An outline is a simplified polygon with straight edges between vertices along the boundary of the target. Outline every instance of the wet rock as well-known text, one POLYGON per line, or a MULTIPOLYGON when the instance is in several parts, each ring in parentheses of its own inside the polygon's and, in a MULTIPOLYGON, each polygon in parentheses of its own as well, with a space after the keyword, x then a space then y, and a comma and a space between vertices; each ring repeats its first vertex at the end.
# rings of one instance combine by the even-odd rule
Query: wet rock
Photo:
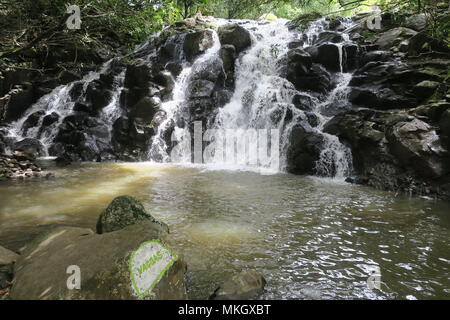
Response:
POLYGON ((294 49, 289 51, 286 57, 286 68, 281 70, 282 75, 293 84, 299 90, 306 91, 304 90, 322 93, 327 92, 331 85, 331 76, 325 68, 318 64, 314 64, 312 60, 313 59, 309 53, 301 49, 294 49))
POLYGON ((441 145, 439 137, 433 129, 426 123, 420 120, 416 119, 410 122, 401 122, 389 129, 386 136, 389 142, 389 147, 391 151, 401 162, 404 166, 412 166, 416 172, 426 177, 433 178, 438 178, 447 173, 447 168, 445 168, 442 158, 445 157, 445 150, 441 145))
POLYGON ((30 155, 35 158, 40 156, 44 156, 45 154, 44 147, 40 141, 36 139, 31 138, 27 138, 15 143, 13 146, 13 150, 16 151, 21 151, 26 153, 30 155))
POLYGON ((342 64, 346 59, 343 55, 343 51, 341 51, 337 45, 333 44, 321 44, 317 49, 317 56, 313 57, 315 62, 319 63, 326 67, 329 71, 337 72, 341 70, 342 64))
POLYGON ((349 97, 349 101, 354 104, 368 108, 374 108, 382 110, 394 109, 407 108, 413 104, 410 100, 403 96, 397 94, 392 90, 388 88, 377 88, 379 89, 361 88, 356 87, 352 88, 349 97))
POLYGON ((295 95, 293 99, 293 103, 296 108, 305 111, 312 111, 314 107, 313 99, 308 95, 300 93, 299 93, 295 95))
POLYGON ((292 130, 289 138, 290 144, 287 153, 287 168, 288 172, 296 174, 315 174, 316 163, 320 158, 320 156, 324 139, 322 135, 311 128, 308 128, 298 123, 292 130))
POLYGON ((225 73, 226 77, 226 86, 229 88, 234 88, 234 84, 235 62, 237 57, 236 50, 236 48, 232 45, 223 45, 219 53, 221 60, 222 58, 223 69, 225 73))
POLYGON ((340 32, 330 31, 325 31, 320 33, 315 43, 316 45, 328 43, 340 43, 344 41, 344 39, 341 33, 340 32))
POLYGON ((242 52, 251 46, 251 40, 250 33, 244 28, 236 24, 228 24, 223 26, 219 27, 218 32, 219 38, 222 45, 233 45, 236 50, 237 55, 242 52))
POLYGON ((213 35, 212 31, 208 30, 205 30, 187 34, 185 38, 184 45, 184 52, 188 61, 193 62, 199 55, 204 53, 205 51, 213 46, 213 35))
POLYGON ((54 112, 50 114, 45 116, 42 122, 42 127, 47 127, 51 125, 59 120, 59 114, 58 114, 54 112))
POLYGON ((361 65, 363 66, 370 62, 383 62, 388 61, 393 58, 392 57, 392 53, 389 51, 375 50, 377 51, 370 51, 363 54, 361 58, 361 65))
MULTIPOLYGON (((151 241, 159 241, 165 248, 169 248, 170 237, 157 224, 147 221, 140 224, 127 227, 121 230, 100 235, 88 229, 65 227, 59 227, 39 236, 27 246, 15 264, 14 273, 14 283, 10 292, 10 298, 16 300, 32 299, 49 300, 133 300, 137 299, 160 300, 179 300, 186 299, 186 289, 184 279, 186 264, 172 252, 173 264, 169 266, 167 270, 161 270, 162 277, 145 297, 138 298, 132 286, 132 276, 136 280, 137 270, 130 271, 130 260, 134 252, 144 243, 151 241), (80 267, 81 277, 80 289, 69 290, 67 284, 71 273, 67 274, 68 267, 73 265, 80 267)), ((150 283, 144 283, 145 287, 140 288, 141 294, 150 287, 150 283)), ((149 259, 154 256, 153 251, 145 251, 149 259)))
POLYGON ((424 30, 418 33, 409 39, 408 52, 408 56, 416 56, 422 53, 430 53, 430 51, 441 52, 445 54, 450 54, 450 49, 444 43, 433 38, 424 30))
POLYGON ((102 109, 108 105, 111 99, 112 95, 110 91, 111 87, 106 83, 100 80, 93 80, 88 86, 86 90, 86 100, 91 104, 93 111, 98 111, 102 109))
POLYGON ((395 46, 396 46, 406 39, 408 39, 417 34, 417 31, 415 31, 411 29, 403 27, 398 27, 385 32, 386 33, 382 33, 375 43, 379 48, 383 50, 390 49, 395 46))
POLYGON ((159 222, 148 213, 140 202, 134 198, 129 196, 122 196, 113 200, 107 208, 100 214, 97 224, 97 232, 100 234, 107 233, 119 230, 131 225, 138 224, 144 221, 147 221, 156 224, 163 231, 168 233, 168 227, 163 223, 159 222))
POLYGON ((45 112, 41 110, 33 113, 26 119, 22 127, 24 134, 26 135, 29 129, 32 128, 36 127, 38 125, 41 118, 41 117, 45 115, 45 112))
POLYGON ((264 292, 264 288, 266 284, 266 281, 262 275, 257 273, 253 271, 244 271, 240 273, 233 276, 222 284, 213 294, 210 298, 212 300, 247 300, 256 299, 264 292))
POLYGON ((39 166, 35 162, 33 156, 24 152, 20 151, 16 151, 12 156, 0 155, 0 180, 13 179, 22 179, 34 177, 41 177, 45 174, 39 166))

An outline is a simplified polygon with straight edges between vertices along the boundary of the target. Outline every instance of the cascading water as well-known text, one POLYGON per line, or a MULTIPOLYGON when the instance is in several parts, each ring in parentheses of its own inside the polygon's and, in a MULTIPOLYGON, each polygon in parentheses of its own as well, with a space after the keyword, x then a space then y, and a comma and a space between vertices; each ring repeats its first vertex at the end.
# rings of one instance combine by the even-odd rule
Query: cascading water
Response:
MULTIPOLYGON (((326 107, 334 104, 334 108, 345 105, 347 101, 348 85, 352 74, 343 73, 343 47, 342 43, 337 44, 339 51, 339 69, 336 86, 327 96, 318 98, 303 91, 314 103, 314 108, 313 112, 318 119, 318 125, 313 129, 307 122, 305 113, 294 106, 292 102, 294 97, 298 92, 292 83, 280 76, 280 69, 284 63, 283 58, 289 49, 289 43, 295 39, 294 34, 287 29, 286 20, 280 19, 276 22, 269 23, 254 21, 247 21, 241 25, 251 33, 253 45, 236 61, 236 88, 229 102, 217 113, 213 129, 224 132, 228 130, 271 129, 278 129, 280 140, 280 170, 285 170, 287 161, 286 156, 290 141, 289 136, 292 129, 296 124, 301 123, 323 136, 324 140, 324 145, 315 169, 318 175, 343 178, 352 173, 351 149, 340 143, 338 138, 329 134, 322 132, 324 124, 332 117, 327 116, 326 107)), ((159 128, 157 136, 152 145, 152 151, 157 151, 165 154, 164 160, 168 162, 167 148, 164 136, 170 121, 174 121, 185 105, 186 92, 193 66, 185 66, 175 85, 174 99, 162 105, 168 117, 159 128)), ((212 157, 214 165, 231 166, 238 164, 242 167, 248 167, 252 165, 246 160, 259 156, 245 154, 230 158, 220 156, 217 161, 212 157)), ((303 48, 313 44, 319 32, 323 31, 323 20, 318 20, 302 36, 304 40, 303 48)), ((203 56, 196 61, 195 66, 204 63, 218 52, 220 46, 216 39, 215 45, 203 56)), ((178 158, 185 162, 191 162, 190 145, 185 150, 184 156, 178 158)), ((183 135, 187 129, 176 129, 175 134, 178 138, 183 135)), ((224 151, 220 148, 208 152, 212 154, 224 151)), ((258 152, 256 148, 251 148, 247 151, 258 152)), ((348 36, 344 35, 344 41, 348 41, 348 36)))
MULTIPOLYGON (((171 161, 165 135, 171 126, 172 122, 185 112, 187 90, 196 67, 200 67, 211 59, 217 57, 221 46, 216 32, 213 32, 213 45, 200 57, 192 64, 185 62, 183 65, 183 69, 175 81, 174 88, 172 94, 172 99, 163 103, 161 109, 164 114, 164 119, 159 126, 156 134, 152 141, 149 151, 149 158, 154 159, 156 158, 163 162, 167 162, 171 161)), ((191 161, 190 146, 185 148, 182 148, 177 157, 179 162, 185 163, 191 161)), ((174 133, 174 134, 179 142, 189 129, 176 127, 174 133)))
MULTIPOLYGON (((19 141, 26 138, 33 138, 39 140, 42 144, 44 148, 44 152, 48 155, 50 146, 52 145, 59 131, 60 126, 65 118, 74 112, 74 107, 76 103, 85 96, 89 84, 99 79, 101 74, 107 72, 110 67, 113 60, 108 60, 98 72, 89 72, 83 79, 55 88, 53 91, 39 99, 35 104, 31 106, 19 120, 10 124, 8 130, 7 138, 14 141, 19 141), (26 123, 30 116, 40 112, 38 122, 32 126, 27 126, 26 123), (74 87, 79 85, 83 86, 75 98, 72 94, 74 87), (56 121, 46 126, 43 126, 44 122, 52 115, 56 121)), ((113 87, 111 99, 109 103, 100 113, 99 118, 108 128, 112 128, 114 121, 120 116, 119 99, 124 80, 124 72, 122 72, 113 79, 113 87)))

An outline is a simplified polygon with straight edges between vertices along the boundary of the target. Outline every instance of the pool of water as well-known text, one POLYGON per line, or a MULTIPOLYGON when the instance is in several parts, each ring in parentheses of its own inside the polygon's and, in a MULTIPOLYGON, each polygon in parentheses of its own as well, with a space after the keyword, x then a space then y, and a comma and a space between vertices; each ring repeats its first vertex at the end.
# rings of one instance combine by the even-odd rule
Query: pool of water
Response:
POLYGON ((407 197, 332 180, 283 174, 261 175, 255 172, 228 170, 213 170, 202 167, 187 167, 141 163, 137 164, 83 164, 55 170, 55 179, 0 183, 0 245, 18 250, 39 232, 53 225, 60 224, 94 228, 98 216, 113 198, 120 195, 131 195, 141 200, 152 215, 169 225, 179 252, 183 254, 189 266, 188 279, 190 299, 206 299, 219 283, 232 274, 248 268, 263 273, 268 282, 263 299, 423 299, 450 298, 450 203, 428 199, 407 197), (367 283, 371 271, 378 268, 381 274, 381 289, 369 289, 367 283))

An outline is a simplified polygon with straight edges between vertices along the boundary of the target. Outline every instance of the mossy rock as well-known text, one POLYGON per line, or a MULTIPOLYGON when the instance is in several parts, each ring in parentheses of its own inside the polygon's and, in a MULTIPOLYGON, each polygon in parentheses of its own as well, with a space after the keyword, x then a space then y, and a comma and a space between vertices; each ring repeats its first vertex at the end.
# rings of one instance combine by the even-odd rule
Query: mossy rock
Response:
POLYGON ((97 224, 97 232, 101 234, 120 230, 128 226, 138 224, 142 222, 150 222, 155 224, 168 233, 169 229, 167 225, 158 221, 151 215, 147 213, 143 205, 135 198, 128 196, 121 196, 114 199, 104 211, 100 214, 97 224))

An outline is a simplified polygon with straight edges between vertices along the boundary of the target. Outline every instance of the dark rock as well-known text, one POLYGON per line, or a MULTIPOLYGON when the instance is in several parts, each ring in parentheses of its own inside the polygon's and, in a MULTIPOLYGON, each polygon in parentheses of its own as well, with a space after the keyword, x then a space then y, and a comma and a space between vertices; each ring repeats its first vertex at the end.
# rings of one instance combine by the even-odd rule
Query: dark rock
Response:
POLYGON ((445 150, 441 145, 438 135, 429 125, 422 121, 416 119, 410 122, 401 122, 391 128, 388 131, 386 136, 389 142, 389 147, 391 151, 401 162, 404 166, 412 166, 417 173, 429 178, 438 178, 445 174, 448 170, 444 165, 445 162, 441 160, 445 155, 445 150))
POLYGON ((448 55, 450 52, 450 50, 447 45, 436 39, 430 37, 426 31, 421 31, 409 39, 408 54, 410 56, 416 56, 422 53, 429 53, 430 51, 441 52, 448 55))
POLYGON ((341 33, 333 31, 325 31, 320 33, 315 43, 316 45, 328 43, 341 43, 345 40, 344 39, 341 33))
POLYGON ((42 122, 42 127, 47 127, 51 125, 59 120, 59 115, 56 113, 54 112, 50 114, 45 116, 42 122))
POLYGON ((86 90, 86 99, 91 105, 93 110, 98 111, 102 109, 108 105, 111 100, 112 95, 110 91, 111 87, 110 87, 104 82, 100 80, 95 80, 90 82, 86 90))
POLYGON ((370 62, 383 62, 388 61, 393 58, 392 57, 392 53, 389 51, 382 51, 379 50, 375 51, 371 51, 364 53, 362 57, 361 58, 361 65, 365 65, 370 62))
POLYGON ((251 46, 251 40, 250 33, 244 28, 236 24, 228 24, 223 26, 219 27, 218 32, 219 38, 222 45, 233 45, 236 50, 237 55, 242 52, 251 46))
POLYGON ((9 93, 0 99, 0 109, 3 109, 3 117, 0 117, 7 122, 17 121, 24 113, 36 100, 34 93, 33 85, 30 83, 23 83, 23 84, 15 86, 9 93))
POLYGON ((314 107, 313 99, 308 95, 299 93, 295 95, 293 99, 293 103, 296 108, 305 111, 312 111, 314 107))
POLYGON ((266 281, 263 276, 253 271, 244 271, 240 273, 233 276, 222 284, 219 288, 218 287, 210 298, 212 300, 245 300, 256 299, 264 292, 264 288, 266 284, 266 281))
POLYGON ((214 89, 215 85, 213 82, 206 80, 196 80, 192 82, 191 82, 188 88, 188 93, 189 99, 204 98, 206 98, 211 97, 214 89))
POLYGON ((103 211, 99 217, 97 224, 97 233, 102 234, 120 230, 128 226, 140 223, 144 221, 147 221, 159 226, 161 230, 168 233, 168 226, 163 223, 159 222, 148 213, 146 211, 142 204, 137 200, 129 196, 122 196, 113 200, 109 206, 103 211))
POLYGON ((391 49, 393 47, 399 45, 403 40, 408 39, 417 34, 417 32, 413 30, 406 28, 402 27, 398 27, 382 33, 375 43, 381 50, 391 49))
POLYGON ((321 44, 317 49, 317 57, 315 57, 315 61, 325 66, 328 70, 336 72, 341 71, 345 58, 343 55, 343 51, 337 45, 333 44, 321 44))
POLYGON ((155 97, 144 97, 132 108, 131 115, 134 118, 139 118, 148 123, 149 123, 153 120, 154 116, 161 106, 161 101, 159 98, 155 97))
POLYGON ((228 88, 234 88, 234 79, 235 65, 235 61, 237 57, 236 52, 236 48, 232 45, 223 45, 220 51, 220 58, 222 59, 223 63, 223 71, 225 72, 226 78, 226 84, 228 88))
POLYGON ((320 158, 320 156, 324 139, 322 135, 316 131, 310 128, 307 128, 299 123, 292 130, 289 138, 290 144, 287 153, 287 168, 288 172, 296 174, 315 174, 316 163, 320 158))
POLYGON ((34 157, 44 156, 45 154, 44 147, 40 141, 36 139, 30 138, 26 138, 16 143, 13 146, 13 150, 16 151, 21 151, 31 155, 34 157))
POLYGON ((208 49, 212 47, 213 43, 213 35, 212 31, 208 30, 204 30, 196 32, 187 34, 185 38, 184 45, 184 52, 188 61, 193 62, 195 58, 202 54, 208 49))
POLYGON ((29 129, 38 126, 40 120, 45 114, 45 112, 43 111, 37 111, 28 116, 29 117, 25 121, 22 127, 22 129, 25 135, 26 135, 29 129))

